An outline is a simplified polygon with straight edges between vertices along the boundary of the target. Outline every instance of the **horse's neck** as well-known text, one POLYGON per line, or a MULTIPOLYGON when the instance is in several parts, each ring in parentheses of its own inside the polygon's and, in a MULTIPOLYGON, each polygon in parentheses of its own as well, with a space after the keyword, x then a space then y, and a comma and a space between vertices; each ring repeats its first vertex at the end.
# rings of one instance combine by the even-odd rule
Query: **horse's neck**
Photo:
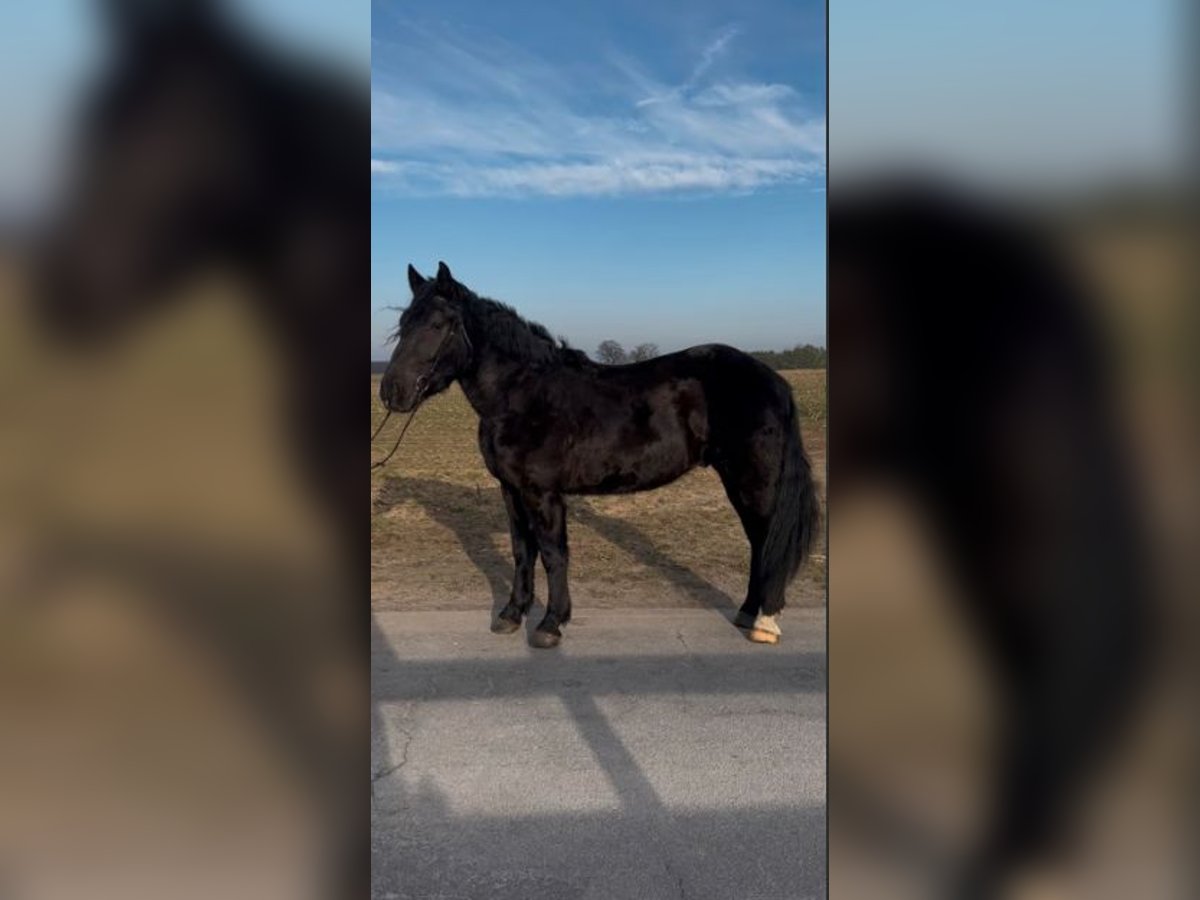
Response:
POLYGON ((477 345, 477 359, 471 371, 459 377, 460 385, 473 408, 484 419, 502 414, 507 408, 511 382, 523 371, 528 370, 529 364, 516 360, 490 347, 477 345))
POLYGON ((347 239, 349 232, 329 238, 326 252, 333 258, 315 272, 306 270, 297 260, 266 265, 252 271, 254 289, 251 296, 255 310, 273 329, 288 363, 321 372, 323 377, 329 377, 329 367, 319 366, 320 359, 341 359, 360 338, 360 329, 352 316, 346 316, 345 296, 360 296, 369 290, 369 281, 359 272, 361 260, 352 251, 353 243, 347 239))

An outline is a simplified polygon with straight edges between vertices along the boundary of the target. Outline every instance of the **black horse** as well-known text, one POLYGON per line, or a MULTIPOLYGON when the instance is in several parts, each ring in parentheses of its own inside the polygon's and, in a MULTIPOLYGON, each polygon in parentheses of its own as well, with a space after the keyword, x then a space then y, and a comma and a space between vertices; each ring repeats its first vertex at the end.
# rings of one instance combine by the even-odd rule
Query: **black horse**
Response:
POLYGON ((747 595, 735 621, 757 642, 776 643, 780 633, 774 617, 783 609, 785 588, 812 547, 820 522, 819 502, 800 436, 796 408, 788 383, 768 367, 735 348, 708 344, 630 365, 601 366, 496 301, 480 297, 455 280, 443 262, 433 280, 408 267, 413 300, 400 319, 398 344, 381 381, 380 396, 388 410, 407 413, 457 380, 480 419, 479 444, 487 469, 500 481, 509 519, 515 565, 511 597, 492 627, 498 634, 515 632, 532 604, 534 563, 540 553, 549 581, 548 609, 531 640, 535 647, 557 646, 572 612, 567 578, 568 548, 564 495, 625 493, 663 486, 698 465, 711 465, 718 473, 751 543, 751 571, 747 595))
POLYGON ((347 313, 347 299, 369 291, 369 181, 362 164, 369 140, 369 111, 364 90, 341 74, 292 57, 247 33, 216 0, 179 0, 169 3, 105 0, 101 5, 115 52, 110 66, 86 98, 76 130, 77 161, 39 252, 37 312, 55 337, 82 346, 110 343, 148 319, 197 273, 214 267, 240 276, 258 315, 279 346, 289 388, 290 439, 313 490, 331 518, 348 559, 355 559, 367 536, 360 511, 362 419, 346 401, 358 379, 350 362, 361 355, 361 321, 347 313))
MULTIPOLYGON (((358 778, 368 732, 366 715, 357 730, 323 719, 307 687, 334 670, 366 682, 366 618, 353 614, 369 591, 360 552, 368 543, 368 524, 361 505, 363 411, 348 401, 362 388, 362 319, 353 313, 353 299, 369 293, 369 109, 365 87, 255 38, 216 0, 104 0, 98 4, 114 54, 79 110, 72 176, 39 247, 35 293, 36 311, 49 336, 74 352, 111 346, 179 294, 179 288, 212 266, 236 274, 275 347, 287 394, 287 440, 338 545, 332 581, 298 585, 287 571, 274 591, 246 588, 260 604, 287 607, 270 630, 242 627, 252 619, 197 589, 226 575, 243 584, 242 569, 214 573, 206 558, 178 561, 148 541, 141 554, 120 554, 161 582, 159 608, 174 616, 224 662, 287 762, 311 783, 333 854, 331 878, 348 880, 350 897, 365 893, 365 793, 358 778)), ((188 477, 227 476, 215 468, 188 477)))
MULTIPOLYGON (((1154 626, 1152 579, 1132 468, 1118 428, 1105 344, 1093 317, 1097 302, 1044 235, 1022 218, 928 183, 898 178, 838 192, 830 206, 830 333, 841 353, 830 399, 838 414, 830 445, 842 493, 883 477, 907 486, 928 513, 960 589, 959 606, 974 629, 977 651, 994 676, 1001 701, 992 811, 983 840, 953 886, 954 896, 977 898, 1001 894, 1005 879, 1051 851, 1106 751, 1114 746, 1144 682, 1154 626)), ((835 759, 830 776, 842 797, 852 793, 835 759)))

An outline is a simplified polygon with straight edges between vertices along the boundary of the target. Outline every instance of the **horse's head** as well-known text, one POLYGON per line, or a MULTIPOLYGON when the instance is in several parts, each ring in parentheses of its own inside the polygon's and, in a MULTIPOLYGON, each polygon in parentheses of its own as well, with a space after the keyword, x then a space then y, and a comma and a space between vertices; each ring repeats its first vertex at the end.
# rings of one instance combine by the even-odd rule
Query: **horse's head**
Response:
POLYGON ((401 315, 397 344, 381 381, 380 394, 382 402, 390 411, 407 412, 413 409, 425 398, 445 390, 469 365, 473 351, 465 326, 463 304, 466 289, 454 279, 445 263, 440 263, 437 276, 427 280, 410 265, 407 272, 414 299, 401 315))
POLYGON ((39 273, 39 309, 57 334, 79 338, 108 334, 132 319, 202 265, 224 261, 233 249, 246 246, 260 231, 254 215, 265 189, 263 149, 255 137, 255 105, 262 106, 234 32, 220 19, 210 0, 176 0, 164 3, 108 0, 103 4, 113 40, 113 63, 84 107, 77 135, 77 156, 63 201, 42 246, 39 273))

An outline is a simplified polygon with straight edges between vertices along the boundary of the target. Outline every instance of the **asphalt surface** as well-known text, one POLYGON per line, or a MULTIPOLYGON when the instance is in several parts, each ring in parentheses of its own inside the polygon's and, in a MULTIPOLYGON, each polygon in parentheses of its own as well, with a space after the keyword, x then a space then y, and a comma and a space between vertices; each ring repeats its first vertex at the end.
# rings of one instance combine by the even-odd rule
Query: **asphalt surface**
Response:
POLYGON ((509 637, 490 634, 488 611, 375 613, 373 638, 372 867, 373 897, 472 900, 599 900, 603 898, 747 900, 825 895, 825 611, 787 610, 781 620, 784 641, 774 648, 751 644, 717 611, 672 610, 577 612, 559 649, 528 648, 525 629, 509 637))

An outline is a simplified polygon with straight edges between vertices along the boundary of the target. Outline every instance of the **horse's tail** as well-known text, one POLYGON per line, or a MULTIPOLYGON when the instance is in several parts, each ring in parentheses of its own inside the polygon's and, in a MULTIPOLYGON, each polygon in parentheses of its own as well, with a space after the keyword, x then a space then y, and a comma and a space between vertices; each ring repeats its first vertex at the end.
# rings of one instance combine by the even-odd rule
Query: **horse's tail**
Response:
POLYGON ((767 600, 763 611, 772 615, 779 610, 766 608, 777 602, 782 609, 784 588, 794 577, 802 563, 810 554, 819 532, 821 520, 820 504, 810 462, 804 451, 799 430, 799 418, 789 389, 787 399, 787 419, 784 428, 784 443, 775 506, 770 518, 762 549, 762 562, 767 600))

